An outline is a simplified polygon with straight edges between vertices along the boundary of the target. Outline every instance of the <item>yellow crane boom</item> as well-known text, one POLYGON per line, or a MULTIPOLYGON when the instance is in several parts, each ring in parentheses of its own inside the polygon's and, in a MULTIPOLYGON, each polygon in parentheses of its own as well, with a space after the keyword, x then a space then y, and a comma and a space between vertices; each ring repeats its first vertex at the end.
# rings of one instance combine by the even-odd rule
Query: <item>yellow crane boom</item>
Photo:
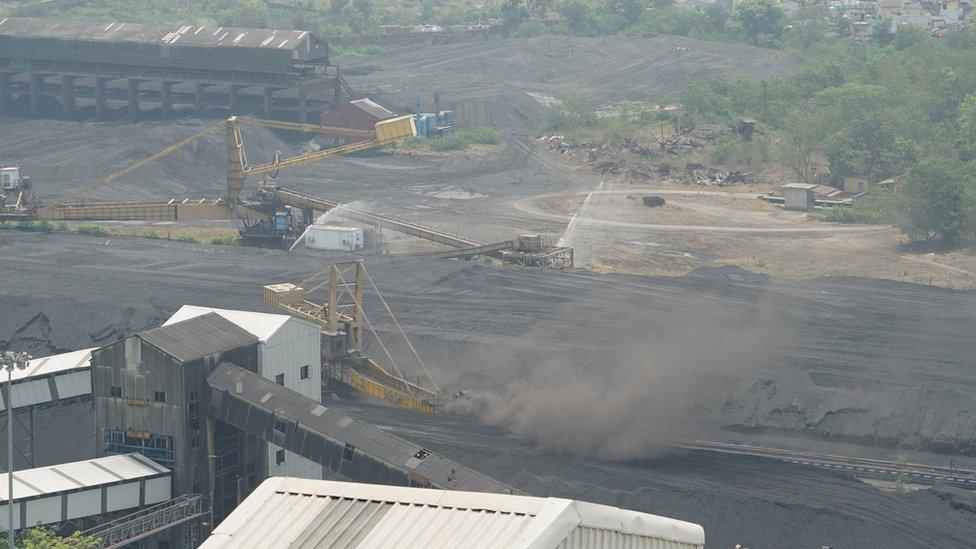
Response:
POLYGON ((362 140, 337 147, 316 151, 280 160, 276 153, 276 159, 271 162, 252 166, 248 163, 240 127, 241 119, 233 117, 227 120, 227 199, 233 201, 239 196, 248 174, 260 174, 274 172, 282 168, 304 165, 338 155, 360 152, 387 145, 416 135, 416 128, 412 114, 376 122, 373 131, 352 130, 332 127, 252 119, 242 119, 247 122, 258 123, 262 126, 337 134, 339 129, 346 134, 363 138, 362 140))

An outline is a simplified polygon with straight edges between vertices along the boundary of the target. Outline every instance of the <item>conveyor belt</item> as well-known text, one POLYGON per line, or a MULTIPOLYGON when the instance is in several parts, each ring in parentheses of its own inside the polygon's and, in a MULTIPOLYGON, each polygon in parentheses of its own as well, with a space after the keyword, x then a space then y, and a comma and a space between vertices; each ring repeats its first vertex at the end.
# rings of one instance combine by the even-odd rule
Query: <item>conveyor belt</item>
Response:
POLYGON ((223 362, 206 378, 211 390, 210 413, 213 417, 337 472, 351 480, 392 485, 417 486, 496 493, 520 493, 513 488, 428 450, 344 414, 232 364, 223 362))
MULTIPOLYGON (((429 227, 409 222, 393 219, 347 206, 343 206, 341 215, 353 220, 388 229, 457 248, 466 248, 482 246, 481 242, 465 237, 451 234, 429 227)), ((327 212, 340 206, 339 202, 313 196, 280 187, 275 187, 276 194, 279 201, 292 206, 307 207, 318 211, 327 212)))

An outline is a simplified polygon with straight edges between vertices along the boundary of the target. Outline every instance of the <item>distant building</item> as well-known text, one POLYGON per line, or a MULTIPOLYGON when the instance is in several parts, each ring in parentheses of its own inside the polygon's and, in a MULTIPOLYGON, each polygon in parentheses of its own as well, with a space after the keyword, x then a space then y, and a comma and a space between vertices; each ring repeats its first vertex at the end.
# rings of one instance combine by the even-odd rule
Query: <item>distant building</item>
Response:
POLYGON ((818 185, 794 183, 781 186, 785 196, 785 208, 789 210, 809 211, 813 208, 814 202, 814 191, 818 185))
POLYGON ((281 478, 270 478, 261 484, 228 518, 218 525, 200 549, 222 549, 234 547, 289 548, 313 548, 417 547, 483 549, 555 548, 576 549, 616 547, 685 549, 704 548, 704 529, 697 524, 609 506, 565 499, 386 486, 366 484, 281 478))
POLYGON ((320 124, 326 126, 345 128, 368 131, 372 131, 377 122, 396 117, 397 114, 366 98, 353 101, 324 113, 320 117, 320 124))

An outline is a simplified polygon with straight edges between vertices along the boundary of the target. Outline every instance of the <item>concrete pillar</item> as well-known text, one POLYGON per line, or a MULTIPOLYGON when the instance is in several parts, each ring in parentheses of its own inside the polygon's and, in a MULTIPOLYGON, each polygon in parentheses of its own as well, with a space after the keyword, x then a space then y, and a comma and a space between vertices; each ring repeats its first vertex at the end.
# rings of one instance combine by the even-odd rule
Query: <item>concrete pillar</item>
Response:
POLYGON ((40 109, 39 106, 39 94, 41 93, 44 82, 44 76, 39 74, 30 73, 29 78, 29 93, 30 113, 33 115, 39 114, 40 109))
POLYGON ((300 83, 298 93, 298 105, 299 123, 307 123, 307 99, 306 94, 304 88, 300 83))
POLYGON ((197 113, 202 112, 203 106, 204 92, 206 88, 206 84, 197 83, 195 85, 194 104, 194 108, 197 113))
POLYGON ((63 117, 69 117, 75 113, 75 101, 74 84, 75 76, 62 75, 62 92, 61 97, 63 113, 63 117))
POLYGON ((94 92, 95 118, 98 120, 104 119, 107 112, 106 85, 108 79, 104 78, 95 77, 93 82, 94 92))
POLYGON ((167 81, 160 81, 161 101, 161 116, 165 118, 171 116, 173 111, 172 106, 172 90, 173 82, 167 81))
POLYGON ((244 86, 230 85, 228 93, 228 105, 231 115, 239 114, 238 111, 240 107, 239 100, 239 91, 244 86))
POLYGON ((135 120, 138 116, 140 108, 139 95, 139 87, 140 81, 136 79, 130 78, 128 80, 128 99, 129 117, 135 120))
POLYGON ((265 85, 263 96, 263 114, 265 118, 271 118, 271 107, 272 93, 274 90, 270 87, 265 85))
POLYGON ((4 114, 8 113, 10 109, 11 91, 11 73, 0 73, 0 114, 4 114))

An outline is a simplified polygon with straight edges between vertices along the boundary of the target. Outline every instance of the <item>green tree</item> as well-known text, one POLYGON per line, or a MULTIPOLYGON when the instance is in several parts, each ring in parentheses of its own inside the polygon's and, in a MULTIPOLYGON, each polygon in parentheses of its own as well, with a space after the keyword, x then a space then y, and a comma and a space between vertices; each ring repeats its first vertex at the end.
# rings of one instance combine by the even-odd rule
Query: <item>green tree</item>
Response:
POLYGON ((958 107, 956 116, 957 138, 959 144, 966 154, 969 159, 976 157, 976 93, 967 96, 958 107))
POLYGON ((894 35, 891 31, 891 27, 893 26, 893 20, 889 17, 885 17, 875 22, 874 26, 872 27, 871 40, 876 44, 883 46, 889 45, 894 35))
POLYGON ((243 27, 264 28, 269 27, 270 16, 270 12, 266 4, 260 0, 240 0, 222 12, 218 18, 222 25, 243 27))
POLYGON ((853 25, 850 20, 845 17, 839 17, 836 22, 836 30, 838 35, 842 37, 846 38, 851 36, 853 32, 853 25))
POLYGON ((943 158, 934 158, 919 163, 908 174, 905 182, 899 192, 899 206, 895 224, 913 240, 928 240, 939 239, 950 244, 957 243, 971 226, 972 206, 966 192, 967 180, 962 168, 949 159, 943 158))
MULTIPOLYGON (((39 526, 18 533, 16 543, 17 549, 95 549, 101 546, 101 539, 92 537, 84 536, 77 532, 65 537, 59 536, 54 529, 39 526)), ((0 537, 3 546, 6 546, 7 538, 7 533, 3 532, 0 537)))
POLYGON ((754 44, 765 43, 771 38, 777 38, 781 36, 785 27, 786 15, 784 9, 774 0, 743 0, 737 2, 730 19, 730 28, 747 41, 754 44))
POLYGON ((507 34, 511 33, 521 26, 521 25, 528 17, 528 10, 522 0, 505 0, 501 7, 501 12, 503 23, 503 28, 507 34))

